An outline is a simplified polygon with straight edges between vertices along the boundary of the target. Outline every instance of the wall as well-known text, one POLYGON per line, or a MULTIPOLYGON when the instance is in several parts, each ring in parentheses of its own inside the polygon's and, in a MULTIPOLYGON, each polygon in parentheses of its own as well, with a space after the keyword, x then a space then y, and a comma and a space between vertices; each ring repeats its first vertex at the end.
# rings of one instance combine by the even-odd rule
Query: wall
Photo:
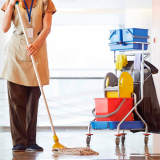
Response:
MULTIPOLYGON (((159 54, 160 50, 160 36, 159 38, 160 32, 160 17, 159 19, 160 11, 160 1, 158 0, 153 0, 153 8, 152 15, 153 13, 152 26, 152 34, 154 34, 155 32, 156 43, 153 43, 152 54, 152 62, 160 71, 160 52, 159 54)), ((157 93, 159 101, 160 101, 160 84, 159 86, 160 78, 160 73, 156 75, 155 74, 154 78, 156 86, 157 93)))
MULTIPOLYGON (((153 43, 152 52, 152 62, 160 71, 160 36, 159 38, 160 32, 160 16, 159 18, 160 12, 160 1, 158 0, 152 0, 152 16, 153 14, 152 19, 152 32, 153 36, 155 34, 156 41, 157 42, 153 43)), ((156 74, 158 75, 154 75, 155 87, 156 87, 157 95, 160 102, 160 73, 156 74)), ((154 152, 158 152, 159 151, 158 149, 160 148, 155 148, 154 146, 155 146, 160 143, 160 135, 158 135, 154 134, 153 138, 154 142, 153 140, 153 147, 154 152)))

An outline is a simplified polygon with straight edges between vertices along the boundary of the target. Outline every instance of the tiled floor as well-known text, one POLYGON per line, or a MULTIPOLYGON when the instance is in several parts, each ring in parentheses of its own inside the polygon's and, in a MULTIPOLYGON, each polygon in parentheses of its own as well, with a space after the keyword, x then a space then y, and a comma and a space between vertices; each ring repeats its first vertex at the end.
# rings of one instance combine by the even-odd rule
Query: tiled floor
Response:
MULTIPOLYGON (((108 130, 92 130, 93 135, 91 141, 90 146, 87 146, 100 153, 98 156, 85 156, 63 155, 59 155, 52 153, 51 149, 53 144, 54 144, 50 130, 44 130, 37 133, 37 143, 44 148, 44 152, 32 152, 16 153, 12 153, 12 143, 10 133, 5 131, 0 132, 0 160, 49 160, 53 159, 57 160, 62 159, 83 159, 87 160, 91 159, 120 160, 125 160, 129 159, 134 160, 160 160, 160 146, 158 141, 160 141, 159 135, 156 135, 156 139, 152 134, 149 139, 148 147, 144 145, 144 136, 140 133, 136 133, 134 134, 128 131, 127 132, 125 144, 124 146, 120 145, 118 148, 115 144, 115 135, 116 131, 108 130)), ((57 129, 56 131, 61 143, 67 147, 86 147, 86 137, 85 133, 87 133, 87 129, 57 129)))

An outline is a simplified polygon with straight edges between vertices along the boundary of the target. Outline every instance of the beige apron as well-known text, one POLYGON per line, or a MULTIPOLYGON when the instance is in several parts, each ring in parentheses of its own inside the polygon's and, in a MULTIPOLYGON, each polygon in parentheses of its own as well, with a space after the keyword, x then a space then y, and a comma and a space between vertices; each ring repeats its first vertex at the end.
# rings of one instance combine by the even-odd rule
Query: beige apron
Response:
MULTIPOLYGON (((27 86, 38 86, 37 78, 36 77, 31 59, 27 54, 26 47, 26 43, 24 35, 13 34, 10 40, 7 44, 5 48, 5 55, 4 66, 2 72, 1 77, 11 82, 22 85, 27 86)), ((49 71, 48 67, 47 48, 46 41, 44 41, 44 43, 39 47, 37 52, 35 56, 34 56, 36 63, 37 69, 43 86, 44 85, 48 85, 49 83, 49 71)), ((42 22, 43 22, 42 16, 43 12, 43 0, 37 0, 37 5, 33 8, 32 9, 31 16, 31 20, 34 32, 34 37, 33 39, 29 39, 29 43, 33 43, 37 38, 40 31, 42 31, 43 26, 42 22)), ((16 9, 15 7, 14 14, 14 18, 13 22, 15 26, 15 31, 22 31, 22 29, 19 17, 16 9)), ((20 1, 19 6, 19 7, 21 14, 23 20, 24 26, 28 27, 28 16, 27 12, 22 6, 21 2, 20 1)))

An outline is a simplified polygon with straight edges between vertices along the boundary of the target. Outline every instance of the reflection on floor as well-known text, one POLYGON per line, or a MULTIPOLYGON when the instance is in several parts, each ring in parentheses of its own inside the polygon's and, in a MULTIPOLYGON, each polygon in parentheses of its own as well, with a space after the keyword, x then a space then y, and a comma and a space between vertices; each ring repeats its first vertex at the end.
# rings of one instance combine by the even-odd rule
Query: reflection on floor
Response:
MULTIPOLYGON (((37 143, 44 148, 44 152, 30 152, 16 153, 12 153, 12 143, 11 139, 10 132, 2 131, 0 133, 0 160, 49 160, 56 159, 54 160, 65 159, 83 159, 87 160, 91 159, 120 160, 125 160, 129 159, 134 160, 160 160, 160 149, 158 141, 160 138, 153 138, 153 134, 149 136, 149 141, 147 146, 144 145, 144 136, 140 133, 136 133, 134 134, 128 131, 126 136, 125 145, 121 145, 117 146, 115 144, 115 138, 114 134, 117 134, 116 129, 115 131, 109 130, 92 130, 93 135, 91 139, 90 148, 100 153, 98 156, 80 156, 70 155, 52 154, 51 148, 54 143, 52 139, 52 134, 50 130, 37 131, 37 143), (153 142, 156 141, 156 143, 153 142)), ((57 129, 56 131, 61 143, 67 147, 86 147, 86 137, 87 129, 57 129)))

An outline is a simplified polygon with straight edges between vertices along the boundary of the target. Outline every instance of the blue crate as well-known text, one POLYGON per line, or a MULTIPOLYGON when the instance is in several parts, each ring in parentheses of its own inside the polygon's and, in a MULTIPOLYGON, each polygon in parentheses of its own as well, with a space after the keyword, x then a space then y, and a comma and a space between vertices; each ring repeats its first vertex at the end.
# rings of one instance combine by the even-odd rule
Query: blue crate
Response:
MULTIPOLYGON (((117 129, 117 125, 119 124, 119 121, 91 121, 92 130, 93 129, 117 129)), ((142 121, 125 121, 120 125, 120 129, 140 129, 144 128, 144 125, 142 121)))
POLYGON ((122 42, 123 40, 122 33, 122 29, 118 29, 114 30, 110 30, 110 35, 109 40, 110 38, 110 43, 122 42))
POLYGON ((128 29, 123 29, 123 42, 147 42, 147 39, 140 38, 136 38, 131 35, 130 33, 131 33, 135 36, 146 37, 148 37, 148 29, 144 29, 134 28, 126 28, 128 29))
POLYGON ((92 130, 93 129, 108 129, 109 123, 108 121, 91 121, 92 130))
MULTIPOLYGON (((142 44, 134 43, 130 43, 125 45, 123 44, 124 45, 118 44, 110 45, 110 50, 113 51, 120 50, 118 51, 123 50, 142 50, 142 44)), ((148 44, 145 44, 144 46, 144 50, 147 50, 148 48, 148 44)))
MULTIPOLYGON (((125 121, 120 125, 120 129, 139 129, 144 128, 144 125, 142 121, 125 121)), ((109 122, 109 129, 117 129, 117 127, 119 123, 119 121, 115 121, 113 122, 109 122)))

